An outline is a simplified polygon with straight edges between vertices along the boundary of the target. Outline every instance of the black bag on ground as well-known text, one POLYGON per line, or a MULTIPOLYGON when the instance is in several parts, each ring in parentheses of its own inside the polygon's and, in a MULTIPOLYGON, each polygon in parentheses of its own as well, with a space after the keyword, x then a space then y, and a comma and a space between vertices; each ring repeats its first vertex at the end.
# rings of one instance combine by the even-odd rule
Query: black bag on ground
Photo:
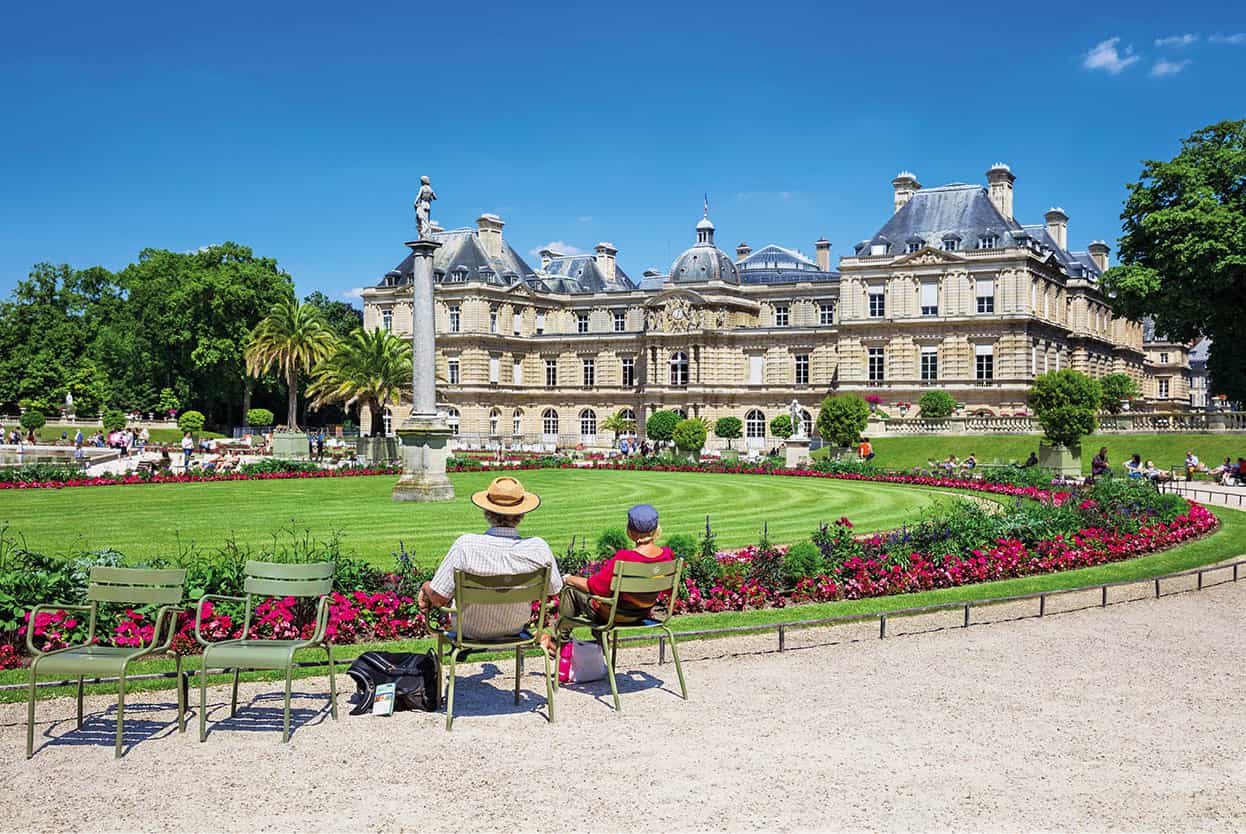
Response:
POLYGON ((424 654, 380 652, 372 651, 363 653, 353 661, 347 672, 356 682, 359 701, 351 711, 351 715, 363 714, 371 710, 378 684, 395 683, 395 711, 411 710, 434 711, 439 708, 440 685, 437 679, 435 654, 431 650, 424 654))

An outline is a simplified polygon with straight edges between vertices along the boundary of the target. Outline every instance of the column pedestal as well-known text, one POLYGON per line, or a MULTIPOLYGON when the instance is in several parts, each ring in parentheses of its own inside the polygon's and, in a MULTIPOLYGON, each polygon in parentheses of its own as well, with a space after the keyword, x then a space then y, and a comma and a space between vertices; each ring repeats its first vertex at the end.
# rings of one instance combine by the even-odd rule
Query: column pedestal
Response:
POLYGON ((401 445, 401 454, 403 465, 403 474, 392 490, 392 500, 397 501, 431 502, 453 500, 455 496, 454 487, 446 473, 446 462, 449 455, 449 440, 451 433, 449 426, 437 415, 410 415, 397 430, 401 445))
POLYGON ((790 437, 784 441, 785 453, 785 464, 787 468, 798 468, 809 465, 811 461, 809 452, 810 442, 808 438, 803 438, 790 437))

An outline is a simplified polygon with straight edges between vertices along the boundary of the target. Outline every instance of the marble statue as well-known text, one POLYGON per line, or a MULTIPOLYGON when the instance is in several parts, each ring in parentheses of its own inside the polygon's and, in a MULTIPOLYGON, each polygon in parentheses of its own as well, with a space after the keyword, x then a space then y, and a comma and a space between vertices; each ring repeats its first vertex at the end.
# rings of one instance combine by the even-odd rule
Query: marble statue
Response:
POLYGON ((420 239, 431 239, 432 235, 431 224, 431 202, 438 199, 430 184, 429 176, 421 176, 421 186, 414 203, 416 218, 417 231, 420 239))
POLYGON ((793 399, 789 405, 789 414, 792 426, 792 436, 796 438, 803 438, 806 436, 804 423, 802 418, 801 407, 797 400, 793 399))
POLYGON ((74 401, 72 395, 72 393, 67 391, 64 404, 66 415, 71 416, 75 415, 74 401))

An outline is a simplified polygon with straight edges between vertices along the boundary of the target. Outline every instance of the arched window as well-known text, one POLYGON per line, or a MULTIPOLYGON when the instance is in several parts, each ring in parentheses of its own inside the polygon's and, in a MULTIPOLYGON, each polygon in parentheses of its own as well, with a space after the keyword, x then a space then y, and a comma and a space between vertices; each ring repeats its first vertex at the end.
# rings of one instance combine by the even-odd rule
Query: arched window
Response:
POLYGON ((451 431, 451 434, 456 436, 459 434, 460 414, 458 410, 454 408, 449 408, 447 414, 447 423, 451 431))
POLYGON ((501 414, 499 409, 494 408, 490 411, 489 420, 489 432, 491 436, 495 436, 499 435, 500 419, 501 414))
POLYGON ((631 437, 635 437, 636 433, 635 426, 637 425, 636 420, 636 415, 634 410, 630 408, 621 409, 619 413, 622 419, 629 421, 633 427, 632 429, 621 434, 621 436, 631 437))
POLYGON ((387 407, 383 408, 382 416, 384 436, 389 437, 393 437, 393 416, 391 408, 387 407))
POLYGON ((765 437, 766 425, 764 412, 755 409, 748 412, 745 419, 746 437, 752 439, 760 439, 765 437))
POLYGON ((591 409, 586 409, 581 411, 579 416, 580 422, 580 432, 582 436, 594 436, 597 432, 597 418, 595 412, 591 409))
POLYGON ((559 420, 557 411, 553 409, 546 409, 542 415, 542 425, 543 433, 547 435, 557 435, 559 431, 559 420))
POLYGON ((813 437, 814 427, 813 419, 809 411, 801 409, 801 419, 804 429, 804 433, 806 437, 813 437))
POLYGON ((517 436, 521 434, 523 411, 517 408, 513 411, 512 420, 512 433, 517 436))
POLYGON ((689 362, 686 354, 682 352, 676 352, 672 354, 670 361, 670 384, 673 386, 687 386, 689 382, 689 362))

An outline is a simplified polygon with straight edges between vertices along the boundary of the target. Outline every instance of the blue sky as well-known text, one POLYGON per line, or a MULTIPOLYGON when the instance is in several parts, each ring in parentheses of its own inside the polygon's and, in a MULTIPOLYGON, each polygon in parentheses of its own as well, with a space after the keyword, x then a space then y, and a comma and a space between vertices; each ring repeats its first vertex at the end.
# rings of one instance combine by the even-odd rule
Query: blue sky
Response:
POLYGON ((429 174, 440 196, 433 217, 447 227, 470 224, 484 210, 504 216, 507 238, 523 256, 554 240, 588 251, 600 239, 614 242, 625 270, 664 269, 690 242, 707 192, 721 248, 777 242, 809 252, 820 234, 833 241, 833 260, 885 223, 891 209, 890 178, 907 167, 928 187, 954 181, 981 182, 993 161, 1008 162, 1016 175, 1017 216, 1032 223, 1053 203, 1068 210, 1073 247, 1102 237, 1115 247, 1125 183, 1137 177, 1140 159, 1173 156, 1181 138, 1209 122, 1246 116, 1246 9, 1239 3, 921 4, 758 3, 500 4, 341 3, 82 4, 51 1, 8 8, 0 35, 0 183, 0 292, 6 293, 38 261, 121 268, 146 246, 183 250, 232 239, 278 259, 305 293, 317 288, 339 298, 375 281, 404 256, 419 174, 429 174))

